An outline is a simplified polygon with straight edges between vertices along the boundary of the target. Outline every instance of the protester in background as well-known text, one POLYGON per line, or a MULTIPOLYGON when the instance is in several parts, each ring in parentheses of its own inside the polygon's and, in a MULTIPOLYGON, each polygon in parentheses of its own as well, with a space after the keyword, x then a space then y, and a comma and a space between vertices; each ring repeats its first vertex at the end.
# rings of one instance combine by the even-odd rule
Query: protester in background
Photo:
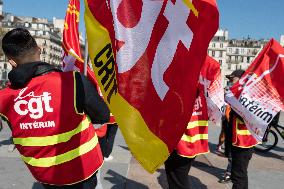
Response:
MULTIPOLYGON (((248 175, 247 171, 249 162, 252 157, 253 148, 257 143, 256 139, 252 136, 250 132, 247 128, 242 118, 233 110, 231 110, 230 113, 228 125, 228 130, 226 140, 226 145, 230 147, 232 160, 231 178, 233 185, 233 189, 248 189, 248 175)), ((232 85, 236 83, 241 77, 244 73, 244 70, 234 70, 231 74, 226 76, 229 80, 232 85)))
POLYGON ((222 149, 222 145, 224 144, 225 140, 225 129, 226 123, 225 118, 222 118, 221 129, 221 131, 219 135, 219 138, 215 153, 220 156, 223 157, 224 155, 224 151, 222 149))
POLYGON ((169 189, 188 189, 192 188, 188 175, 192 164, 196 156, 207 153, 209 152, 208 141, 208 116, 206 98, 205 98, 203 86, 199 84, 197 97, 195 103, 193 112, 189 123, 188 124, 187 129, 181 139, 177 146, 176 150, 173 151, 165 163, 165 167, 169 189))
POLYGON ((3 128, 3 125, 1 115, 0 118, 0 133, 3 128))
POLYGON ((9 79, 11 83, 6 89, 0 91, 0 115, 5 116, 11 125, 13 140, 23 160, 35 178, 47 189, 75 188, 86 189, 93 189, 96 185, 97 181, 96 176, 96 171, 101 167, 103 160, 97 137, 94 128, 90 122, 102 124, 108 121, 110 113, 107 106, 91 83, 83 76, 77 72, 62 72, 49 64, 40 61, 40 54, 41 50, 27 29, 17 28, 8 32, 2 39, 2 47, 5 54, 13 68, 9 75, 9 79))
POLYGON ((110 119, 108 123, 103 125, 101 128, 97 129, 96 130, 97 133, 99 137, 99 141, 104 159, 106 161, 111 161, 113 158, 113 156, 109 155, 113 152, 112 151, 114 144, 115 137, 118 127, 113 115, 111 113, 110 118, 110 119))
POLYGON ((111 154, 113 149, 115 138, 118 128, 118 126, 116 122, 112 123, 108 123, 107 126, 107 130, 106 134, 104 138, 105 142, 105 149, 106 149, 104 153, 104 159, 105 161, 109 161, 113 160, 113 156, 111 154))
POLYGON ((230 114, 231 109, 229 105, 226 105, 225 110, 225 114, 222 119, 222 126, 224 130, 222 131, 224 132, 225 152, 223 153, 224 157, 227 157, 228 159, 228 164, 226 170, 219 181, 221 183, 226 183, 231 181, 231 171, 232 165, 231 148, 231 144, 226 143, 225 141, 228 140, 228 136, 232 136, 228 133, 229 131, 229 124, 228 126, 230 114))

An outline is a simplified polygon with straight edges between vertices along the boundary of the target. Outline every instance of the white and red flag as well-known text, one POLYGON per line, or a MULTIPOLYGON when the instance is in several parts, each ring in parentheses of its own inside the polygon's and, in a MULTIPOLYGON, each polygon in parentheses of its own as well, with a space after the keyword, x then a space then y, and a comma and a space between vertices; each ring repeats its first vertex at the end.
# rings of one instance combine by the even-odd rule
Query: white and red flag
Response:
POLYGON ((222 115, 222 109, 225 104, 224 97, 224 89, 222 84, 221 75, 220 64, 210 56, 207 56, 204 64, 201 70, 199 81, 204 87, 204 92, 206 99, 208 111, 209 120, 216 124, 216 125, 220 124, 221 119, 222 115))
POLYGON ((246 125, 253 135, 258 141, 261 141, 267 127, 274 117, 280 110, 284 111, 284 89, 283 85, 284 81, 284 49, 276 40, 272 39, 264 48, 249 67, 239 81, 234 85, 230 89, 226 94, 225 99, 231 106, 245 121, 246 125))
POLYGON ((103 94, 113 114, 132 153, 147 171, 154 172, 165 161, 176 146, 184 132, 191 116, 196 95, 198 81, 201 68, 206 58, 208 45, 218 28, 219 17, 216 0, 85 0, 86 5, 85 18, 89 49, 94 71, 103 94))

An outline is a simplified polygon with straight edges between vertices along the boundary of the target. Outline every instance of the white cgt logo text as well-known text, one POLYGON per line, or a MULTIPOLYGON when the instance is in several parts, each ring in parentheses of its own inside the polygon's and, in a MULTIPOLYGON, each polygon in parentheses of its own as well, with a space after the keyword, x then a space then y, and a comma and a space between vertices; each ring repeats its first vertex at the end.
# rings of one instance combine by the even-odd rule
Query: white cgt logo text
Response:
MULTIPOLYGON (((118 18, 118 8, 123 1, 124 0, 111 0, 110 5, 114 19, 114 24, 116 39, 123 42, 123 46, 118 49, 116 56, 116 60, 118 67, 118 73, 124 73, 131 69, 137 62, 145 52, 150 42, 154 26, 162 9, 164 1, 142 0, 143 7, 142 8, 141 17, 138 23, 133 27, 125 27, 118 18)), ((163 100, 169 90, 169 88, 163 79, 164 74, 172 62, 180 42, 189 50, 193 37, 193 33, 187 24, 187 20, 191 10, 185 5, 183 1, 179 0, 174 3, 172 1, 168 1, 163 14, 168 21, 169 22, 166 30, 158 45, 153 62, 151 70, 151 78, 156 91, 161 100, 163 100)))
POLYGON ((43 92, 43 94, 42 95, 36 96, 33 91, 32 91, 25 95, 26 94, 24 94, 28 87, 26 87, 21 90, 18 96, 14 101, 15 102, 14 107, 15 111, 20 115, 25 115, 29 114, 30 117, 34 119, 38 119, 42 117, 45 109, 46 112, 53 112, 53 108, 50 107, 50 103, 51 97, 49 92, 43 92), (26 100, 24 100, 28 98, 30 99, 26 100))

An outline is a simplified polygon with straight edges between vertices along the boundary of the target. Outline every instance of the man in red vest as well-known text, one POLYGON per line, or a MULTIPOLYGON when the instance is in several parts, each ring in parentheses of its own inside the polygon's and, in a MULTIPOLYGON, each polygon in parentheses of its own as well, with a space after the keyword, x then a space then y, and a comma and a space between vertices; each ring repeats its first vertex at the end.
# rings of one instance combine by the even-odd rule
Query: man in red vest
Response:
POLYGON ((36 41, 26 29, 17 28, 8 32, 2 39, 2 48, 9 62, 13 68, 8 76, 11 83, 6 89, 0 91, 0 115, 11 125, 13 141, 23 160, 34 177, 43 184, 45 188, 52 189, 70 188, 91 189, 95 188, 97 182, 96 175, 97 170, 102 166, 103 159, 96 134, 92 123, 102 124, 108 121, 110 113, 107 106, 91 83, 83 76, 77 72, 62 72, 53 66, 40 61, 40 54, 41 50, 37 45, 36 41))
POLYGON ((165 163, 165 167, 169 189, 188 189, 192 188, 188 175, 192 164, 196 156, 203 154, 209 153, 208 140, 208 115, 206 99, 204 93, 204 89, 203 85, 199 84, 198 88, 198 92, 193 111, 192 115, 185 132, 174 151, 166 161, 165 163))
MULTIPOLYGON (((231 174, 231 179, 233 183, 233 189, 248 189, 248 176, 247 171, 249 162, 252 156, 253 151, 253 147, 257 144, 257 142, 248 129, 245 124, 242 118, 236 112, 231 109, 228 122, 228 130, 226 133, 226 142, 230 149, 225 149, 231 152, 232 161, 231 174)), ((236 83, 241 77, 245 72, 242 70, 234 70, 231 74, 226 76, 229 80, 232 85, 236 83)))

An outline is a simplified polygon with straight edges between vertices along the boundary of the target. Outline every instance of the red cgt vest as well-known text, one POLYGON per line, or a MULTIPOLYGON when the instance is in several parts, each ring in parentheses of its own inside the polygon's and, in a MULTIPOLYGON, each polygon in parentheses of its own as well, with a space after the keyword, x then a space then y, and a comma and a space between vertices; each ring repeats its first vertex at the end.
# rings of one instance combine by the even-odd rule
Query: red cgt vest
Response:
POLYGON ((184 157, 193 158, 198 155, 207 153, 209 152, 208 141, 208 116, 206 99, 203 90, 201 93, 201 90, 195 102, 194 109, 190 121, 188 124, 186 132, 184 134, 178 144, 176 150, 179 155, 184 157))
POLYGON ((53 185, 68 185, 80 182, 92 176, 102 164, 103 160, 95 131, 91 123, 90 118, 83 113, 78 113, 76 106, 76 85, 75 72, 54 72, 49 74, 33 78, 25 88, 16 90, 10 88, 0 91, 0 113, 10 122, 12 129, 13 140, 23 160, 35 178, 40 182, 53 185))
POLYGON ((258 143, 254 137, 252 136, 250 132, 247 128, 244 122, 235 116, 231 119, 233 119, 233 141, 232 139, 233 146, 239 147, 242 148, 250 148, 254 146, 258 143))

